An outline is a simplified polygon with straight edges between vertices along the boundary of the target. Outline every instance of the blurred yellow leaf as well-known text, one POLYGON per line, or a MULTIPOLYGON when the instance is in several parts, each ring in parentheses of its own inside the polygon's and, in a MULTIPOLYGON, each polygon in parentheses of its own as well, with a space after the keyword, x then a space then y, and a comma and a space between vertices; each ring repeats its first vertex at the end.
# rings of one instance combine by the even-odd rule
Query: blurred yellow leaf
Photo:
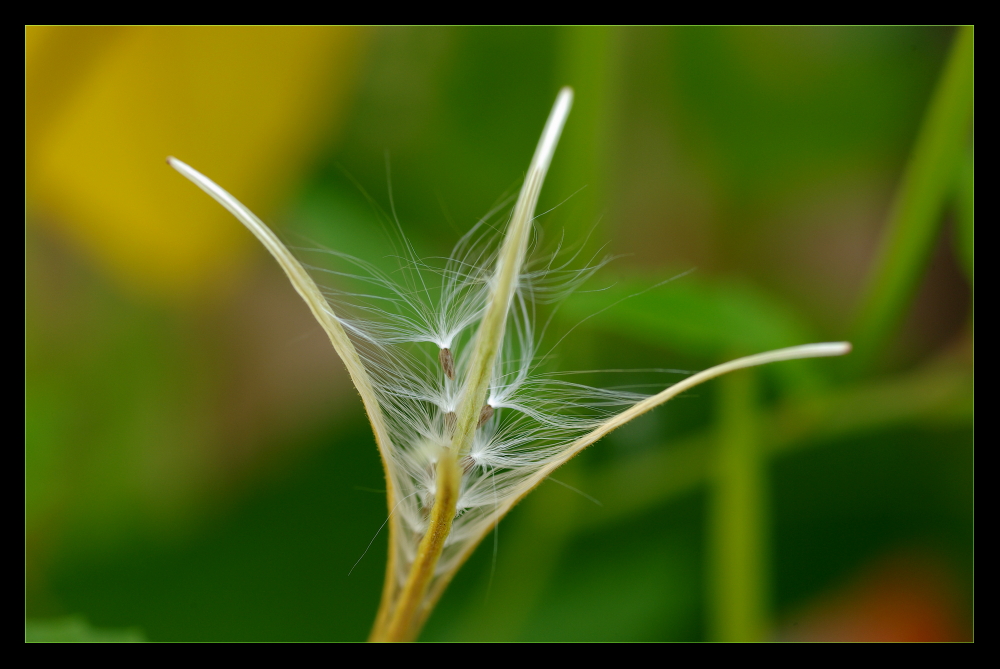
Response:
POLYGON ((235 267, 250 246, 250 237, 220 208, 163 164, 166 155, 176 155, 208 174, 266 216, 316 148, 341 126, 362 52, 363 32, 354 28, 270 27, 27 27, 26 32, 26 191, 32 220, 42 221, 136 294, 157 299, 189 299, 207 291, 235 267))

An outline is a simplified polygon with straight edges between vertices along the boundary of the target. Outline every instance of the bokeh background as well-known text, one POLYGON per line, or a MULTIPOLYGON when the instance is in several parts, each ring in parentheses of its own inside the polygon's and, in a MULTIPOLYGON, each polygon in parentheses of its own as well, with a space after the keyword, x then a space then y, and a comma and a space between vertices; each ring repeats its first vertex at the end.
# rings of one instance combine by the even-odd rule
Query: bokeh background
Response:
MULTIPOLYGON (((973 189, 971 106, 955 130, 940 171, 922 217, 905 215, 906 175, 920 171, 920 141, 961 31, 949 28, 176 28, 27 27, 25 37, 25 547, 26 635, 95 633, 153 640, 363 640, 377 607, 386 553, 384 481, 359 399, 325 337, 275 265, 238 222, 163 163, 173 154, 221 183, 296 245, 325 246, 380 262, 390 261, 382 211, 394 205, 403 230, 422 255, 442 255, 482 215, 517 189, 558 88, 573 84, 577 98, 540 203, 543 236, 579 243, 583 257, 616 257, 553 317, 555 336, 586 319, 554 350, 553 369, 700 369, 744 353, 814 341, 854 338, 859 350, 847 358, 783 364, 706 385, 604 439, 558 474, 563 486, 545 483, 512 513, 462 570, 424 630, 424 640, 972 639, 973 576, 973 189), (693 268, 690 274, 602 312, 618 299, 693 268)), ((668 384, 676 374, 591 374, 594 384, 668 384)))

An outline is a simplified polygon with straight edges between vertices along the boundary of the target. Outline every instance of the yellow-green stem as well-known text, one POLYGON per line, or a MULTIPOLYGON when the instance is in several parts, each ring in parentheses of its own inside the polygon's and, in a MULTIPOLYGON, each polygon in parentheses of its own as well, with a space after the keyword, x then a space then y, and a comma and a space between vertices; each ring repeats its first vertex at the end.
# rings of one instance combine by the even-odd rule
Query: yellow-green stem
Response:
MULTIPOLYGON (((436 566, 452 526, 459 492, 460 473, 452 452, 446 452, 437 465, 437 484, 435 500, 430 516, 427 530, 418 547, 417 553, 407 578, 394 605, 388 615, 381 610, 378 619, 385 624, 376 627, 371 636, 372 641, 396 642, 409 641, 415 638, 426 616, 424 610, 424 596, 434 575, 436 566)), ((388 603, 383 599, 383 608, 388 603)))
POLYGON ((765 481, 763 459, 759 448, 755 415, 756 385, 753 371, 748 370, 723 378, 720 383, 720 433, 715 462, 715 476, 711 507, 710 533, 711 539, 711 595, 712 635, 719 641, 749 642, 761 640, 766 631, 766 543, 765 481))

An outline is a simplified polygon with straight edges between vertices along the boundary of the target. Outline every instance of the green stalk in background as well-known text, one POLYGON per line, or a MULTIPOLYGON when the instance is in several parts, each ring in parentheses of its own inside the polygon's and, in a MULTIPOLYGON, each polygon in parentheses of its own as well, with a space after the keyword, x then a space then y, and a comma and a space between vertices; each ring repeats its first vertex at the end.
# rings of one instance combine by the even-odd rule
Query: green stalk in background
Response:
POLYGON ((720 379, 719 416, 719 439, 716 452, 709 526, 710 550, 710 631, 712 638, 719 641, 746 642, 762 640, 767 630, 767 515, 765 465, 759 441, 756 411, 757 383, 754 371, 746 371, 720 379))
POLYGON ((604 26, 571 26, 560 28, 558 37, 557 80, 571 86, 577 94, 574 104, 574 122, 568 126, 561 141, 563 156, 553 171, 551 194, 557 203, 570 198, 566 205, 572 213, 559 219, 561 227, 571 226, 568 238, 583 239, 590 234, 606 206, 608 150, 611 110, 612 91, 617 53, 618 29, 604 26))
POLYGON ((966 26, 958 30, 952 48, 920 129, 912 155, 905 169, 890 215, 862 306, 853 341, 856 349, 855 366, 860 372, 872 367, 894 329, 904 315, 932 249, 941 222, 943 210, 956 184, 956 178, 969 137, 974 107, 974 27, 966 26))

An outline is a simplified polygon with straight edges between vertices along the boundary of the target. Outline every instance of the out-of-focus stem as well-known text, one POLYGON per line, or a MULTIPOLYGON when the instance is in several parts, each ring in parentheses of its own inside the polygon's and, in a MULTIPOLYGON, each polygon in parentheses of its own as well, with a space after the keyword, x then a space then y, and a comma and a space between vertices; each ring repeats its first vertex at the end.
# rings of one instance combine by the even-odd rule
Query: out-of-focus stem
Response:
POLYGON ((561 160, 548 179, 556 187, 549 190, 556 195, 554 201, 561 202, 566 198, 563 224, 568 238, 604 237, 596 233, 601 214, 606 207, 609 155, 608 128, 612 127, 613 101, 619 98, 613 93, 617 80, 615 74, 621 29, 607 26, 566 26, 558 29, 556 62, 558 75, 576 92, 573 109, 574 121, 566 128, 560 148, 561 160))
POLYGON ((716 451, 710 513, 711 569, 710 575, 711 633, 719 641, 747 642, 761 640, 767 630, 767 562, 766 479, 756 417, 756 376, 753 369, 726 376, 719 384, 719 440, 716 451))

